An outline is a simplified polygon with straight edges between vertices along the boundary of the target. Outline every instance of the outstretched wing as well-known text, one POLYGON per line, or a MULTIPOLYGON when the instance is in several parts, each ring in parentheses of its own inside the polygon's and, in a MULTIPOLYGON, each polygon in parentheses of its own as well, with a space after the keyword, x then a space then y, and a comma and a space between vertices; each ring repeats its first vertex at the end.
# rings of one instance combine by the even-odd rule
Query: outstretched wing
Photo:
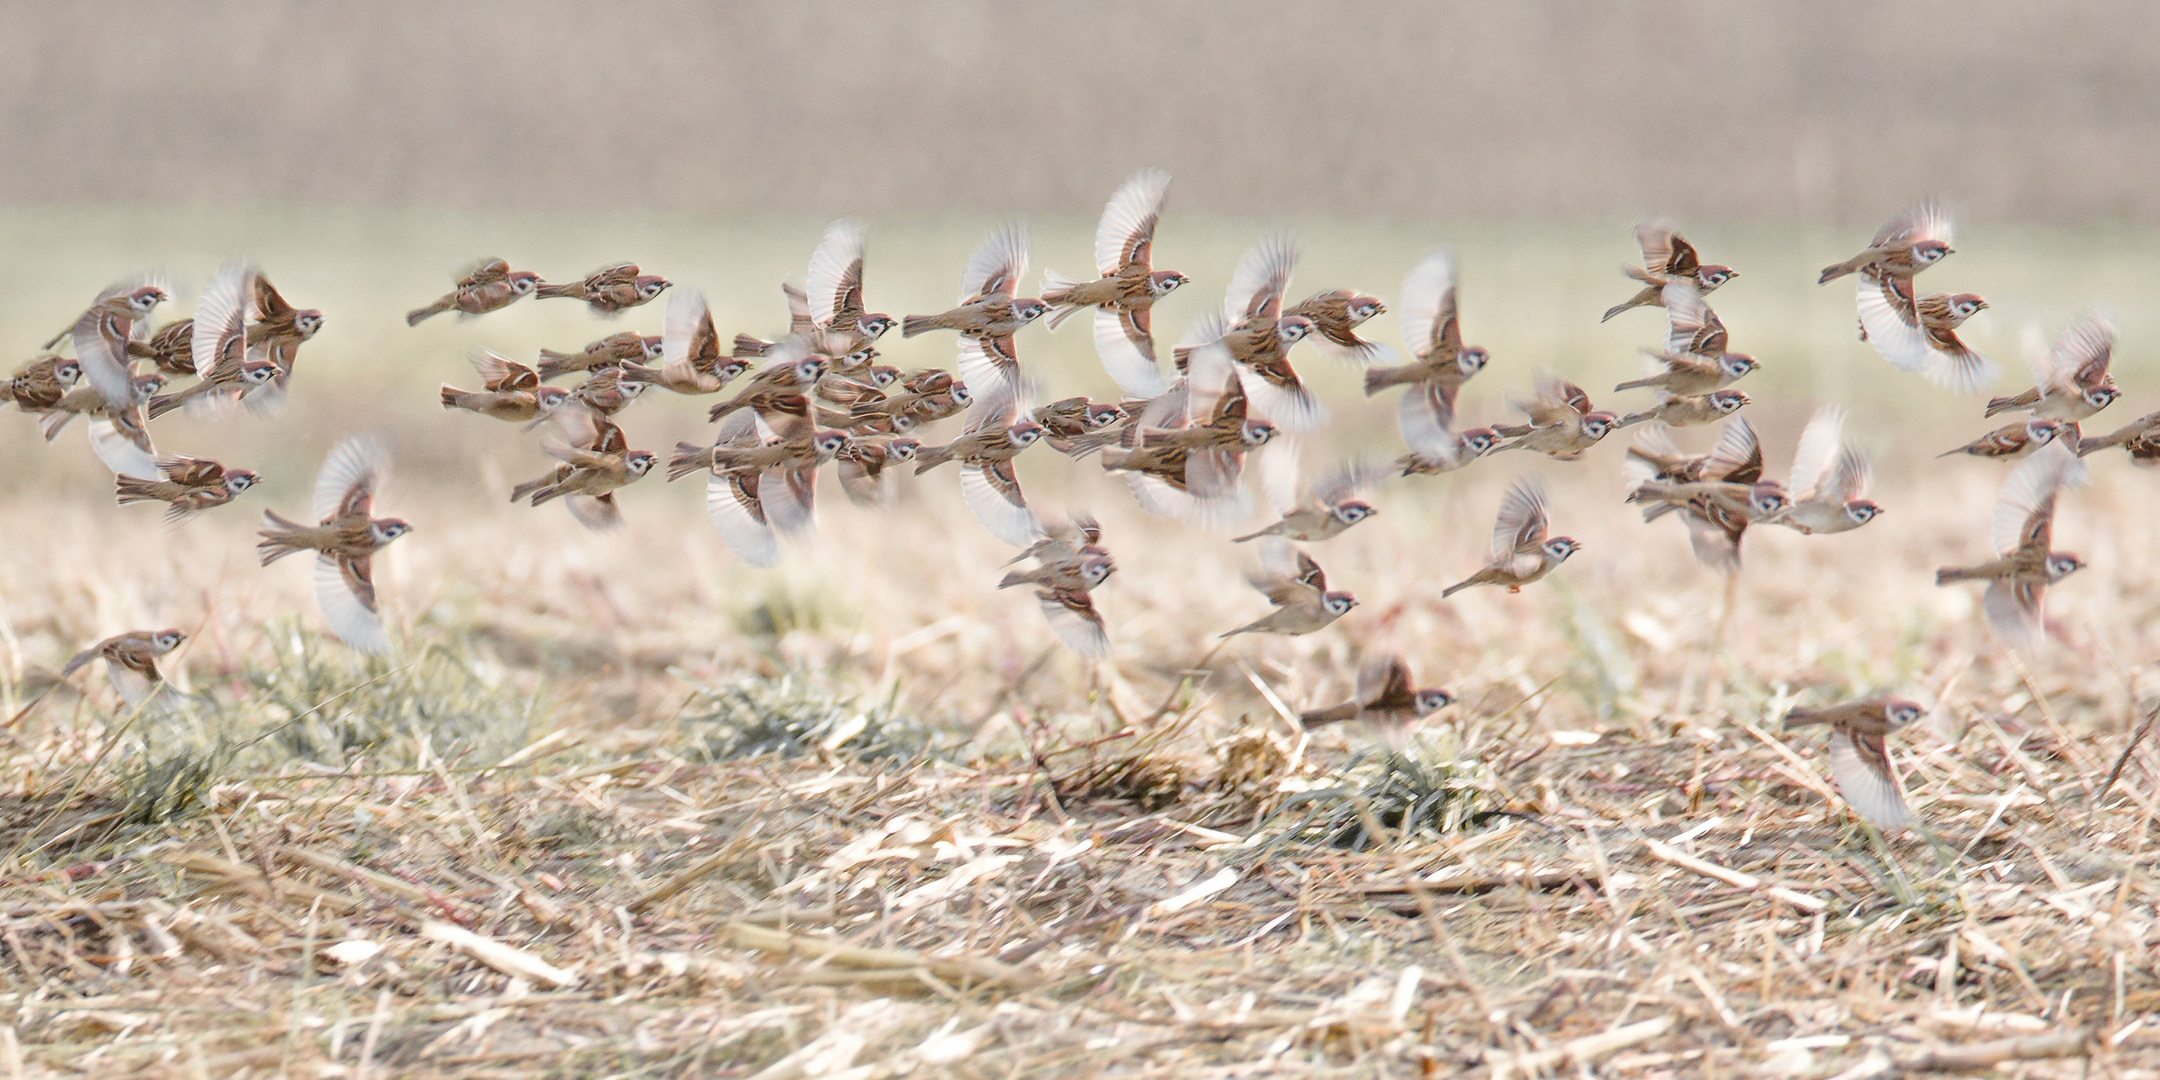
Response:
POLYGON ((1421 360, 1433 355, 1451 356, 1462 349, 1457 316, 1455 263, 1449 253, 1437 252, 1424 257, 1407 275, 1402 287, 1400 323, 1406 347, 1421 360))
POLYGON ((1096 262, 1098 273, 1103 276, 1115 275, 1128 265, 1152 266, 1152 240, 1165 204, 1170 174, 1157 169, 1147 169, 1132 175, 1111 197, 1100 220, 1096 237, 1096 262))
POLYGON ((388 441, 378 433, 368 432, 349 436, 332 449, 320 471, 314 493, 313 510, 318 522, 346 515, 364 515, 372 513, 372 499, 386 482, 389 465, 388 441))
POLYGON ((806 277, 806 294, 813 322, 819 326, 829 326, 840 313, 861 310, 862 279, 867 229, 863 222, 853 219, 839 219, 829 225, 811 258, 806 277))
POLYGON ((1025 231, 1016 223, 1007 223, 983 239, 971 255, 961 277, 959 302, 963 305, 995 295, 1013 295, 1019 281, 1024 276, 1028 260, 1028 242, 1025 231))
POLYGON ((1492 557, 1496 564, 1537 550, 1544 543, 1548 528, 1547 498, 1542 483, 1533 478, 1526 477, 1517 480, 1503 497, 1492 536, 1492 557))
POLYGON ((389 651, 390 643, 377 609, 375 590, 371 578, 371 558, 349 559, 322 553, 318 557, 314 569, 313 580, 318 603, 327 625, 342 640, 359 651, 376 654, 389 651))

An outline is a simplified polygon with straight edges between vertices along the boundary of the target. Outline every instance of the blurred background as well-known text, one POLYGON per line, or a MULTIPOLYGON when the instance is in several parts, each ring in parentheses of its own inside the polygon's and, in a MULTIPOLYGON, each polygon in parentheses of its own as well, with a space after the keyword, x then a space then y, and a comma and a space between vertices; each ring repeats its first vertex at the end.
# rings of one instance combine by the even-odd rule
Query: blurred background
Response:
MULTIPOLYGON (((150 272, 175 286, 159 321, 183 316, 220 263, 253 258, 293 302, 325 311, 284 417, 160 421, 160 446, 262 470, 266 486, 179 532, 160 532, 155 508, 112 506, 108 476, 73 429, 47 448, 26 419, 0 415, 0 494, 13 509, 0 589, 17 664, 63 657, 77 642, 142 622, 189 624, 223 603, 237 632, 275 614, 314 617, 298 567, 253 568, 250 531, 260 509, 302 507, 322 451, 355 428, 388 427, 399 439, 400 511, 420 528, 394 551, 385 602, 407 622, 543 628, 615 664, 651 629, 657 665, 750 654, 759 635, 809 619, 849 651, 946 670, 1021 670, 1051 640, 1027 597, 990 588, 1004 551, 965 516, 949 472, 924 477, 895 512, 873 516, 830 500, 821 551, 772 573, 744 569, 705 523, 697 483, 648 480, 623 494, 630 532, 588 536, 557 508, 511 507, 507 486, 550 467, 533 433, 436 406, 438 382, 471 385, 466 356, 484 347, 524 360, 624 329, 658 333, 664 302, 601 321, 576 304, 528 301, 480 319, 402 323, 478 257, 499 255, 557 281, 628 259, 709 297, 722 335, 783 329, 779 282, 799 277, 827 220, 869 219, 868 304, 893 314, 942 310, 976 238, 1009 217, 1032 228, 1035 270, 1085 271, 1102 202, 1125 176, 1152 165, 1175 175, 1155 261, 1195 280, 1156 309, 1166 342, 1218 301, 1240 252, 1274 229, 1303 241, 1296 292, 1356 286, 1387 298, 1424 251, 1451 247, 1461 262, 1464 330, 1495 362, 1464 394, 1469 423, 1500 422, 1540 367, 1577 379, 1607 408, 1649 404, 1605 389, 1634 374, 1664 325, 1654 310, 1597 320, 1635 287, 1620 276, 1639 217, 1671 216, 1708 258, 1743 270, 1714 300, 1738 347, 1766 364, 1744 384, 1776 472, 1814 409, 1840 402, 1878 464, 1885 521, 1844 539, 1764 538, 1749 580, 1778 582, 1782 648, 1828 626, 1863 659, 1888 630, 1878 609, 1895 594, 1900 626, 1927 612, 1979 646, 1970 595, 1926 585, 1936 560, 1976 557, 1999 468, 1932 457, 1989 429, 1977 406, 1894 371, 1856 337, 1850 286, 1816 287, 1816 269, 1856 252, 1885 219, 1924 196, 1958 213, 1957 255, 1923 283, 1991 301, 1962 332, 2021 385, 2026 353, 2080 311, 2103 310, 2120 324, 2118 424, 2159 406, 2150 297, 2160 208, 2160 9, 2131 3, 1381 3, 559 3, 38 3, 0 2, 0 350, 19 365, 110 282, 150 272), (1852 589, 1811 592, 1834 569, 1852 589)), ((1718 602, 1719 580, 1689 562, 1680 529, 1645 526, 1620 501, 1620 445, 1571 466, 1511 455, 1454 477, 1388 486, 1383 517, 1327 549, 1372 616, 1345 636, 1452 642, 1526 612, 1626 615, 1653 584, 1651 618, 1681 624, 1718 602), (1437 587, 1476 568, 1500 487, 1522 472, 1546 476, 1597 557, 1568 570, 1584 593, 1434 602, 1437 587)), ((1085 505, 1127 532, 1112 619, 1123 641, 1198 641, 1257 614, 1244 550, 1138 514, 1117 482, 1045 451, 1022 459, 1023 482, 1049 515, 1085 505)), ((1335 414, 1307 464, 1399 454, 1391 400, 1359 397, 1356 373, 1308 352, 1299 358, 1335 414)), ((1050 394, 1113 394, 1084 330, 1021 335, 1028 370, 1050 394)), ((705 401, 655 393, 622 418, 635 446, 709 440, 705 401)), ((2151 477, 2109 460, 2098 498, 2066 513, 2107 512, 2149 493, 2151 477)), ((883 359, 906 369, 953 364, 952 337, 889 338, 883 359)), ((1255 644, 1286 670, 1317 650, 1347 671, 1343 639, 1255 644)), ((2106 519, 2107 544, 2134 545, 2148 521, 2130 512, 2106 519)), ((2117 565, 2087 585, 2128 587, 2144 567, 2117 565)), ((2138 621, 2107 607, 2108 632, 2141 635, 2138 621)), ((1658 652, 1692 639, 1644 631, 1658 652)), ((1367 329, 1399 345, 1392 314, 1367 329)))

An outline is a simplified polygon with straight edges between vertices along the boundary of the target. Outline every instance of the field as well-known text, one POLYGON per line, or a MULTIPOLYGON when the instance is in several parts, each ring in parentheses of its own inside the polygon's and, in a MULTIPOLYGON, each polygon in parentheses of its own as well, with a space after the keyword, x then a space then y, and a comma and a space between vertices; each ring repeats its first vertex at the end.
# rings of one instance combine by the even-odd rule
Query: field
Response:
MULTIPOLYGON (((1047 513, 1095 512, 1120 569, 1099 597, 1117 650, 1093 671, 1057 644, 1025 591, 994 589, 1008 551, 967 516, 948 470, 923 476, 883 515, 825 499, 818 542, 773 571, 742 566, 705 521, 697 484, 649 478, 623 495, 628 527, 600 536, 504 494, 548 466, 532 434, 434 407, 437 382, 468 384, 467 351, 574 347, 619 327, 658 332, 658 305, 609 324, 553 302, 408 331, 399 317, 484 252, 560 277, 626 257, 707 292, 723 333, 780 329, 779 279, 798 274, 822 221, 5 211, 0 222, 0 343, 20 361, 110 279, 155 268, 191 293, 225 257, 251 254, 294 300, 326 311, 283 418, 160 424, 160 446, 258 469, 266 485, 177 530, 110 500, 109 478, 72 430, 48 448, 21 417, 0 414, 0 710, 11 718, 0 797, 0 1075, 1214 1076, 1530 1074, 1856 1076, 2001 1060, 2011 1076, 2160 1075, 2152 829, 2160 758, 2139 736, 2157 704, 2159 477, 2107 456, 2062 507, 2056 538, 2093 564, 2050 594, 2054 647, 2029 665, 2000 649, 1978 617, 1977 589, 1934 587, 1935 566, 1981 560, 2000 466, 1933 456, 1986 430, 1976 405, 1901 377, 1854 338, 1850 288, 1811 284, 1867 232, 1699 226, 1690 235, 1744 275, 1715 298, 1736 343, 1766 364, 1743 385, 1777 473, 1816 406, 1840 401, 1874 460, 1883 519, 1846 536, 1752 535, 1736 587, 1693 563, 1680 528, 1622 505, 1621 437, 1573 465, 1509 455, 1375 491, 1379 515, 1313 553, 1363 605, 1326 633, 1215 646, 1215 635, 1261 614, 1245 545, 1146 515, 1095 465, 1030 451, 1022 484, 1047 513), (304 569, 253 563, 259 511, 299 512, 325 449, 362 427, 392 434, 399 470, 379 508, 416 524, 376 571, 400 650, 368 661, 323 636, 304 569), (1886 690, 1922 697, 1932 714, 1892 745, 1913 802, 1938 839, 1868 836, 1829 792, 1821 736, 1778 729, 1783 708, 1886 690), (1460 698, 1398 759, 1353 731, 1300 735, 1283 714, 1345 699, 1360 655, 1391 648, 1460 698), (1438 597, 1479 565, 1501 490, 1525 473, 1551 485, 1556 526, 1588 547, 1542 585, 1438 597), (192 635, 167 671, 203 704, 135 716, 90 672, 55 690, 51 675, 77 648, 122 629, 172 625, 192 635)), ((1493 350, 1462 411, 1490 423, 1541 366, 1579 380, 1602 406, 1662 324, 1649 312, 1596 322, 1626 292, 1627 224, 1186 220, 1174 201, 1156 261, 1197 279, 1157 310, 1164 339, 1213 302, 1242 248, 1280 223, 1305 239, 1298 284, 1393 293, 1417 255, 1445 243, 1461 258, 1466 335, 1493 350)), ((2147 268, 2154 236, 1971 228, 1925 284, 1989 297, 1967 338, 2022 380, 2024 339, 2097 305, 2122 327, 2111 427, 2160 406, 2147 268)), ((986 218, 876 222, 868 300, 893 313, 939 308, 986 218)), ((1335 418, 1306 461, 1395 455, 1391 400, 1360 400, 1353 372, 1304 352, 1335 418)), ((1022 355, 1050 392, 1111 395, 1083 329, 1025 332, 1022 355)), ((702 403, 663 396, 624 414, 633 445, 662 451, 703 434, 702 403)), ((1037 268, 1084 269, 1088 221, 1035 222, 1037 268)), ((950 365, 950 338, 893 338, 890 363, 950 365)))

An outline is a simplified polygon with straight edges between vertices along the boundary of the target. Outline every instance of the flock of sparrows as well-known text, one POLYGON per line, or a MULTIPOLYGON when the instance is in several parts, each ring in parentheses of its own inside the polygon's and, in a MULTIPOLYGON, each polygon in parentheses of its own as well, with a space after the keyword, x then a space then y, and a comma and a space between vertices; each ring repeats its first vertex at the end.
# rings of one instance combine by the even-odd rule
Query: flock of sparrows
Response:
MULTIPOLYGON (((1162 364, 1151 320, 1155 303, 1191 281, 1152 262, 1169 176, 1153 169, 1133 175, 1111 198, 1099 222, 1092 279, 1044 274, 1040 297, 1020 297, 1030 246, 1017 225, 994 230, 969 257, 951 310, 896 319, 865 307, 865 226, 845 219, 828 227, 800 285, 783 284, 790 324, 773 339, 738 333, 724 346, 703 297, 676 288, 656 337, 626 331, 526 364, 489 351, 473 357, 479 388, 440 387, 441 406, 538 429, 556 466, 510 493, 535 506, 559 499, 590 529, 621 523, 615 493, 661 466, 659 454, 633 448, 617 417, 654 388, 688 396, 735 392, 710 408, 711 444, 678 444, 665 463, 667 480, 703 474, 708 512, 725 544, 751 565, 770 565, 814 526, 817 480, 828 463, 851 501, 890 506, 903 475, 956 465, 964 504, 989 532, 1021 549, 997 587, 1030 586, 1055 635, 1089 661, 1107 658, 1111 639, 1092 595, 1117 568, 1093 518, 1046 519, 1026 499, 1012 462, 1036 442, 1119 475, 1147 511, 1218 527, 1250 514, 1246 465, 1254 459, 1277 520, 1236 540, 1258 542, 1261 570, 1250 579, 1271 610, 1223 635, 1317 633, 1356 607, 1304 547, 1339 535, 1377 512, 1361 496, 1385 471, 1353 462, 1315 480, 1302 476, 1296 446, 1328 413, 1291 361, 1298 342, 1362 366, 1367 396, 1400 389, 1401 476, 1447 473, 1508 449, 1574 462, 1615 430, 1647 425, 1625 454, 1645 520, 1677 516, 1704 564, 1736 573, 1747 529, 1774 523, 1814 536, 1855 530, 1875 518, 1868 460, 1844 440, 1842 410, 1825 406, 1800 435, 1789 484, 1770 478, 1737 381, 1758 369, 1705 300, 1739 273, 1706 261, 1668 224, 1638 225, 1637 292, 1603 316, 1659 307, 1667 325, 1647 375, 1614 388, 1652 394, 1637 411, 1598 410, 1578 385, 1541 372, 1516 424, 1459 425, 1456 398, 1491 356, 1463 339, 1452 257, 1433 253, 1410 270, 1397 301, 1407 356, 1360 333, 1387 305, 1358 289, 1331 289, 1291 303, 1297 246, 1285 236, 1267 237, 1236 265, 1221 310, 1202 316, 1162 364), (1073 397, 1038 405, 1017 340, 1037 320, 1053 328, 1084 312, 1119 401, 1073 397), (950 330, 960 338, 955 368, 906 371, 879 362, 878 340, 897 325, 903 338, 950 330), (1709 453, 1680 451, 1669 430, 1724 422, 1709 453), (958 415, 960 431, 933 444, 928 427, 958 415)), ((210 412, 273 405, 288 391, 299 347, 323 325, 320 312, 292 308, 256 268, 236 264, 211 281, 193 317, 152 329, 149 316, 168 293, 155 283, 107 289, 67 332, 74 356, 40 356, 5 385, 5 399, 40 417, 48 439, 80 414, 123 502, 162 501, 175 521, 231 501, 259 480, 254 472, 155 451, 149 424, 174 406, 210 412), (164 394, 168 377, 197 381, 164 394)), ((1985 580, 1988 621, 2016 647, 2043 641, 2044 590, 2084 564, 2049 545, 2056 494, 2083 476, 2078 456, 2120 445, 2140 464, 2160 463, 2160 412, 2101 438, 2081 438, 2078 426, 2118 396, 2108 371, 2113 328, 2087 317, 2037 363, 2036 387, 1986 407, 2031 415, 1950 453, 2019 461, 1996 506, 1993 561, 1938 572, 1938 583, 1985 580)), ((1956 327, 1987 304, 1975 294, 1918 295, 1915 277, 1950 254, 1948 217, 1927 204, 1888 224, 1864 250, 1820 278, 1856 277, 1860 335, 1892 363, 1957 391, 1984 385, 1995 366, 1959 341, 1956 327)), ((389 649, 371 578, 371 556, 411 527, 373 514, 389 461, 384 441, 362 434, 337 445, 321 469, 307 522, 264 513, 260 560, 314 551, 316 597, 331 630, 365 652, 389 649)), ((672 283, 626 263, 559 285, 491 258, 406 321, 452 312, 476 318, 530 298, 573 298, 608 316, 658 300, 672 283)), ((1833 770, 1856 811, 1882 825, 1907 820, 1884 736, 1920 714, 1910 701, 1876 698, 1789 717, 1833 727, 1833 770)), ((1553 531, 1542 486, 1522 478, 1502 498, 1487 564, 1441 594, 1489 584, 1514 592, 1549 575, 1583 546, 1553 531)), ((1302 714, 1308 727, 1357 719, 1393 745, 1453 696, 1418 685, 1400 656, 1376 651, 1359 670, 1354 701, 1302 714)), ((156 661, 185 636, 166 630, 122 633, 76 655, 66 671, 103 657, 122 696, 137 704, 159 683, 156 661)))

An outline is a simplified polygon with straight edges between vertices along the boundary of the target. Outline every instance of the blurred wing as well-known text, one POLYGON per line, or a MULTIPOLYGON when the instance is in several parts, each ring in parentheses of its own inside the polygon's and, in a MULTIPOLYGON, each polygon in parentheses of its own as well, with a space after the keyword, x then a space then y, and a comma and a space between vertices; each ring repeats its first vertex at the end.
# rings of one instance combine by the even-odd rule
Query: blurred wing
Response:
POLYGON ((779 533, 794 535, 807 534, 815 529, 814 498, 816 471, 814 465, 809 467, 792 466, 767 469, 759 477, 759 491, 767 520, 779 533))
POLYGON ((1387 654, 1367 660, 1359 669, 1356 686, 1356 699, 1361 706, 1370 706, 1387 701, 1414 700, 1415 692, 1408 666, 1399 655, 1387 654))
POLYGON ((1166 389, 1163 376, 1155 358, 1153 340, 1145 323, 1136 321, 1136 316, 1145 319, 1145 312, 1123 312, 1099 307, 1094 314, 1094 342, 1104 367, 1127 398, 1150 399, 1161 395, 1166 389))
POLYGON ((89 442, 95 454, 115 475, 154 480, 160 475, 154 448, 147 448, 108 417, 91 417, 86 425, 89 442))
POLYGON ((964 305, 994 294, 1012 295, 1028 263, 1028 242, 1024 230, 1016 223, 1008 223, 987 236, 972 253, 961 278, 959 302, 964 305))
POLYGON ((854 219, 840 219, 829 224, 810 260, 806 277, 806 294, 811 315, 815 324, 822 326, 830 324, 839 311, 859 301, 867 230, 865 223, 854 219))
POLYGON ((1843 431, 1846 415, 1842 407, 1836 404, 1829 404, 1819 409, 1806 426, 1797 444, 1789 483, 1796 502, 1812 501, 1826 490, 1824 484, 1832 478, 1832 470, 1839 465, 1843 443, 1843 431))
POLYGON ((334 634, 351 647, 362 652, 380 654, 389 651, 390 643, 377 610, 375 592, 371 579, 371 559, 346 560, 319 554, 315 564, 313 579, 317 600, 326 623, 334 634))
POLYGON ((1871 487, 1872 477, 1872 467, 1867 457, 1854 448, 1848 446, 1843 449, 1839 455, 1834 476, 1833 489, 1840 502, 1850 502, 1865 497, 1871 487))
POLYGON ((624 521, 612 492, 596 496, 573 494, 566 497, 565 503, 573 517, 581 524, 593 531, 610 531, 620 527, 624 521))
MULTIPOLYGON (((960 341, 956 372, 971 391, 978 406, 993 398, 999 399, 1001 408, 1008 408, 1019 393, 1019 366, 1017 360, 1000 351, 990 349, 980 340, 963 337, 960 341)), ((969 414, 972 422, 977 410, 971 408, 969 414)))
POLYGON ((1763 471, 1763 459, 1758 436, 1744 417, 1735 416, 1726 423, 1718 443, 1714 446, 1701 470, 1704 479, 1750 484, 1759 480, 1763 471))
POLYGON ((961 474, 961 488, 964 501, 973 515, 991 534, 1012 545, 1023 546, 1041 536, 1041 527, 1025 501, 1010 460, 984 462, 965 468, 961 474))
POLYGON ((1152 239, 1165 203, 1170 173, 1149 168, 1133 175, 1111 197, 1100 220, 1096 237, 1096 264, 1099 275, 1111 276, 1130 263, 1152 265, 1152 239))
POLYGON ((707 483, 707 506, 708 514, 727 546, 751 566, 773 566, 780 558, 775 534, 768 523, 758 494, 761 481, 759 476, 736 477, 715 474, 709 477, 707 483))
POLYGON ((1267 238, 1246 253, 1237 266, 1226 293, 1223 315, 1228 324, 1235 325, 1255 315, 1273 315, 1279 313, 1298 255, 1297 244, 1286 235, 1278 234, 1267 238))
POLYGON ((703 294, 693 289, 682 289, 671 294, 663 321, 662 334, 662 354, 664 364, 671 365, 689 362, 696 338, 709 319, 709 309, 703 294))
POLYGON ((471 355, 469 360, 488 390, 520 390, 531 391, 537 389, 537 376, 531 368, 488 350, 481 350, 471 355))
POLYGON ((373 495, 382 489, 388 475, 389 453, 387 441, 378 434, 370 432, 349 436, 332 449, 322 467, 314 490, 313 511, 318 522, 345 513, 371 513, 373 495))
POLYGON ((1860 322, 1868 340, 1883 357, 1899 369, 1911 372, 1927 372, 1935 361, 1935 353, 1925 333, 1918 324, 1908 280, 1890 277, 1879 280, 1864 273, 1856 277, 1856 300, 1860 322))
POLYGON ((1689 274, 1694 270, 1692 249, 1688 247, 1690 265, 1684 269, 1676 266, 1674 261, 1676 236, 1670 224, 1660 221, 1644 221, 1637 224, 1634 231, 1643 260, 1644 268, 1653 274, 1689 274))
POLYGON ((2072 469, 2079 464, 2063 438, 2053 441, 2021 462, 2006 481, 1997 501, 1992 521, 1991 541, 1998 554, 2007 555, 2035 541, 2045 550, 2048 543, 2055 497, 2072 469))
POLYGON ((1284 364, 1282 369, 1290 374, 1287 382, 1279 383, 1252 369, 1241 365, 1236 370, 1239 382, 1249 402, 1249 414, 1268 421, 1284 431, 1297 432, 1311 430, 1326 422, 1328 413, 1310 389, 1284 364))
POLYGON ((1938 201, 1928 200, 1914 206, 1893 219, 1876 236, 1871 246, 1881 246, 1898 241, 1914 241, 1933 239, 1948 244, 1952 242, 1953 224, 1948 211, 1938 201))
POLYGON ((79 319, 72 332, 72 341, 84 378, 97 390, 111 408, 124 408, 136 400, 130 365, 126 359, 126 339, 122 336, 107 332, 110 328, 108 319, 94 309, 79 319))
POLYGON ((1905 824, 1913 820, 1889 759, 1884 738, 1881 734, 1855 736, 1840 728, 1833 731, 1830 742, 1830 769, 1842 796, 1859 816, 1880 828, 1889 828, 1905 824))
POLYGON ((245 327, 251 271, 247 265, 235 263, 226 265, 211 279, 197 305, 191 332, 190 349, 199 374, 207 375, 212 369, 224 363, 228 343, 237 337, 243 344, 234 357, 244 356, 245 327))
POLYGON ((1459 350, 1460 334, 1456 326, 1456 270, 1452 256, 1440 251, 1429 255, 1413 267, 1403 283, 1399 321, 1406 346, 1415 357, 1427 357, 1450 341, 1459 350))
POLYGON ((1053 632, 1068 647, 1091 661, 1101 661, 1109 655, 1110 643, 1102 618, 1093 605, 1091 595, 1083 590, 1044 590, 1037 593, 1041 609, 1053 632))
POLYGON ((1548 529, 1547 500, 1542 484, 1533 478, 1521 478, 1509 488, 1501 504, 1492 536, 1492 557, 1496 563, 1543 544, 1548 529))
POLYGON ((1691 548, 1698 561, 1708 567, 1727 573, 1736 572, 1740 566, 1739 546, 1741 534, 1703 516, 1690 508, 1685 508, 1681 516, 1688 530, 1691 548))
POLYGON ((2110 321, 2096 316, 2087 316, 2073 323, 2049 350, 2039 385, 2071 393, 2104 382, 2107 378, 2117 331, 2110 321))
POLYGON ((1301 438, 1293 435, 1283 435, 1275 438, 1257 452, 1262 491, 1277 515, 1286 515, 1301 505, 1304 493, 1300 472, 1301 438))
POLYGON ((1438 383, 1413 386, 1398 402, 1398 424, 1404 440, 1409 449, 1421 457, 1452 466, 1459 454, 1459 440, 1450 429, 1453 417, 1452 404, 1438 383))
POLYGON ((1671 354, 1686 354, 1696 351, 1696 338, 1708 325, 1712 316, 1699 288, 1691 281, 1683 279, 1667 283, 1660 292, 1668 315, 1668 329, 1664 352, 1671 354))
POLYGON ((2044 583, 1998 579, 1990 582, 1984 594, 1983 605, 1988 622, 2000 638, 2012 647, 2027 654, 2036 652, 2046 638, 2041 613, 2041 605, 2046 588, 2044 583))

